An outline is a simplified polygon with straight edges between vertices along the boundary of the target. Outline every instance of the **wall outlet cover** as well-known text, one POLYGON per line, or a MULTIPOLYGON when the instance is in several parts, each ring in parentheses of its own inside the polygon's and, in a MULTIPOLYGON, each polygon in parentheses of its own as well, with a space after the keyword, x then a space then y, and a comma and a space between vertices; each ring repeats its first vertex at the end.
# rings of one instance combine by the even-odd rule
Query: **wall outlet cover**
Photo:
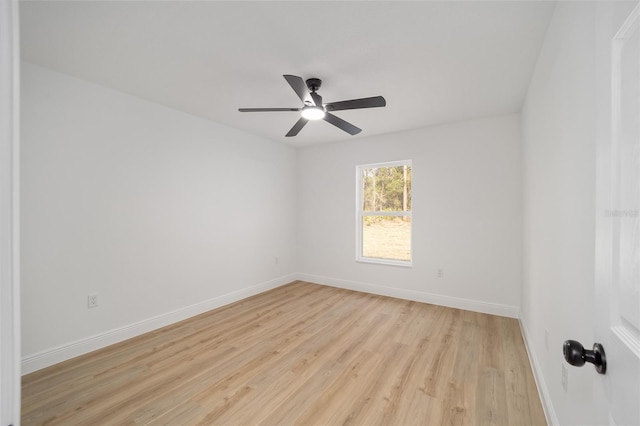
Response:
POLYGON ((88 308, 94 308, 98 306, 98 295, 96 294, 90 294, 87 296, 87 300, 88 308))

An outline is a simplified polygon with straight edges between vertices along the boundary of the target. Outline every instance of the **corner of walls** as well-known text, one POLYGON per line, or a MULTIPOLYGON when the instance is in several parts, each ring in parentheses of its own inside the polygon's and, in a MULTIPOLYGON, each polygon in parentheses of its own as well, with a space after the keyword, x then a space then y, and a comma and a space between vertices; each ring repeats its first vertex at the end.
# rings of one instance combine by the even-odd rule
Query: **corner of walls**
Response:
POLYGON ((595 277, 596 153, 599 112, 608 102, 611 34, 600 34, 599 29, 614 25, 605 14, 597 12, 600 6, 613 9, 629 7, 622 2, 557 2, 527 93, 521 114, 522 142, 523 267, 520 322, 534 373, 549 424, 602 424, 608 422, 608 404, 605 398, 597 398, 603 387, 602 381, 590 372, 570 368, 563 374, 562 368, 566 366, 561 349, 566 338, 589 342, 594 340, 593 313, 596 309, 595 277))
POLYGON ((512 318, 518 318, 520 313, 519 307, 449 296, 441 294, 437 294, 420 291, 411 290, 349 280, 328 277, 317 275, 302 273, 296 275, 298 280, 344 289, 419 302, 477 312, 512 318))
POLYGON ((21 209, 22 353, 24 373, 168 324, 287 282, 296 269, 295 200, 295 152, 294 148, 43 67, 23 62, 21 88, 21 209), (99 307, 87 308, 87 294, 99 294, 99 307))
POLYGON ((298 153, 298 269, 310 281, 363 291, 513 317, 519 316, 521 268, 520 135, 518 113, 509 114, 324 145, 318 145, 302 149, 298 153), (355 262, 355 167, 358 165, 409 159, 413 162, 413 196, 412 246, 413 266, 409 268, 355 262), (444 277, 437 277, 437 269, 444 269, 444 277))
POLYGON ((165 313, 121 327, 104 332, 52 348, 22 358, 22 374, 24 375, 70 359, 143 334, 187 319, 212 310, 287 284, 297 279, 295 273, 284 276, 254 285, 165 313))
POLYGON ((524 316, 521 314, 519 318, 520 327, 535 381, 547 422, 551 426, 560 425, 554 408, 552 399, 543 373, 542 366, 536 355, 524 316))

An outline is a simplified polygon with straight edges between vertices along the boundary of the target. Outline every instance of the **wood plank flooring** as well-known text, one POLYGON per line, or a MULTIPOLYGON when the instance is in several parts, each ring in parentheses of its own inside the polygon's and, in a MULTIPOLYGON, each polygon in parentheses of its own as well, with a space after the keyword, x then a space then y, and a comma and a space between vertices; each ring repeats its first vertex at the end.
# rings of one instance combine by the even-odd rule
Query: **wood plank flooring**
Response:
POLYGON ((334 425, 546 425, 517 320, 300 282, 296 282, 28 375, 23 378, 22 424, 105 425, 135 424, 180 425, 213 424, 228 425, 334 425))

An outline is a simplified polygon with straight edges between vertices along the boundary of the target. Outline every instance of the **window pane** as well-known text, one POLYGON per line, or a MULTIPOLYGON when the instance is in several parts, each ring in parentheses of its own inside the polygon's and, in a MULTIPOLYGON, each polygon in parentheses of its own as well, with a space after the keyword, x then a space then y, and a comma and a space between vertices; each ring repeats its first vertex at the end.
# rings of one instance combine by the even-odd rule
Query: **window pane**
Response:
POLYGON ((362 207, 364 211, 411 211, 411 165, 400 165, 402 166, 388 167, 362 168, 362 198, 363 203, 362 207))
POLYGON ((411 261, 411 217, 371 216, 362 216, 362 257, 385 259, 411 261))

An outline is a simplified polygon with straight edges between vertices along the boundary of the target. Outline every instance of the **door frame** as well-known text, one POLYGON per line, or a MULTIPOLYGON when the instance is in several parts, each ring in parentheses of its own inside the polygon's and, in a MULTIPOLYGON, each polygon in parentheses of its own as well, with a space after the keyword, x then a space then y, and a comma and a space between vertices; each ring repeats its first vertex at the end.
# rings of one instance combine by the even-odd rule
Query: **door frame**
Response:
POLYGON ((20 127, 19 108, 20 85, 19 74, 20 70, 18 0, 0 0, 0 233, 0 421, 2 426, 20 424, 21 385, 20 364, 21 351, 20 338, 20 296, 19 229, 19 131, 20 127))

